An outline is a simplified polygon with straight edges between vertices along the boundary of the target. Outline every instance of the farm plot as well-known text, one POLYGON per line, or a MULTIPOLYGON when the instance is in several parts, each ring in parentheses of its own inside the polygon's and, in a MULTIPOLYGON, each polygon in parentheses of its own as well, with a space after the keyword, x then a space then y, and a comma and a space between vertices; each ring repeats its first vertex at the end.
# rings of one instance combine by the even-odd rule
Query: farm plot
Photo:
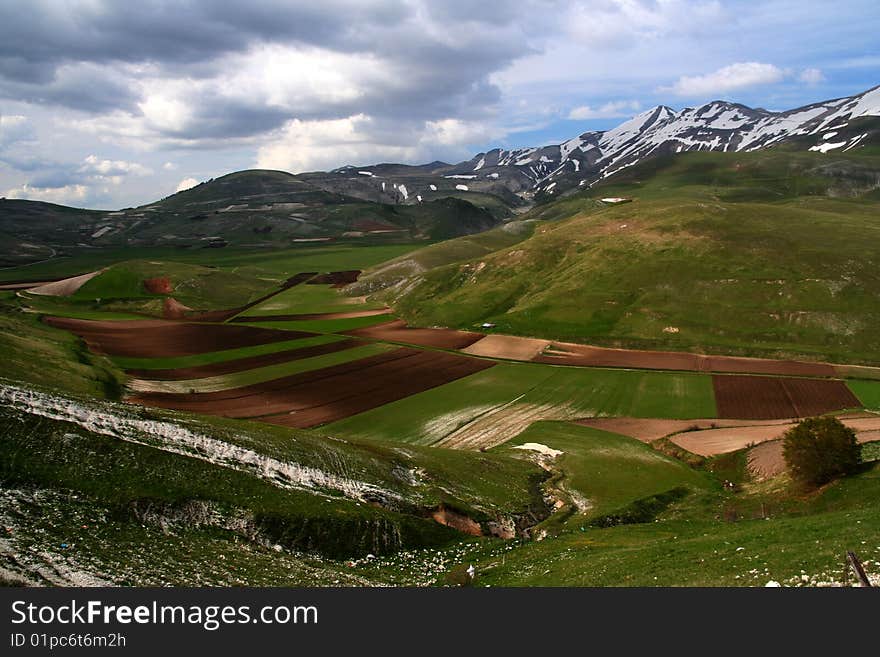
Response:
POLYGON ((200 365, 167 369, 127 369, 126 373, 135 378, 153 380, 176 381, 221 376, 289 362, 312 358, 351 349, 358 346, 363 346, 364 343, 354 339, 334 338, 334 336, 328 336, 322 343, 288 349, 200 365))
POLYGON ((403 320, 396 320, 374 326, 347 331, 348 335, 383 341, 394 342, 444 349, 463 349, 473 344, 485 336, 483 334, 442 328, 409 328, 403 320))
POLYGON ((142 404, 237 418, 261 417, 264 421, 295 427, 309 427, 340 419, 429 389, 493 366, 493 363, 439 352, 425 352, 412 349, 400 348, 389 352, 333 366, 220 392, 183 394, 149 393, 133 395, 129 400, 142 404))
POLYGON ((483 372, 334 424, 331 428, 343 434, 428 445, 445 444, 473 449, 494 446, 512 438, 537 420, 616 415, 672 418, 711 417, 716 414, 710 377, 701 374, 565 368, 525 363, 505 363, 483 372))
POLYGON ((141 358, 183 356, 307 337, 313 333, 284 331, 244 326, 188 323, 163 320, 95 321, 53 317, 47 317, 43 320, 50 326, 70 331, 80 336, 92 351, 108 355, 141 358))
POLYGON ((851 380, 846 383, 850 389, 859 399, 865 408, 876 410, 880 410, 880 381, 858 380, 851 380))
POLYGON ((305 285, 298 285, 289 287, 268 298, 250 306, 236 318, 236 321, 258 321, 252 317, 334 313, 365 310, 373 310, 383 308, 384 304, 368 303, 359 298, 345 296, 330 285, 310 284, 316 279, 312 279, 305 285))
MULTIPOLYGON (((744 448, 751 444, 759 444, 780 439, 785 432, 795 424, 793 420, 765 423, 753 423, 746 425, 685 432, 670 436, 671 441, 687 451, 703 456, 711 456, 736 451, 744 448)), ((840 416, 841 421, 855 431, 859 442, 869 442, 880 438, 880 418, 872 414, 840 416)))
POLYGON ((127 384, 131 390, 139 392, 190 393, 206 393, 234 389, 273 380, 303 372, 317 370, 383 353, 392 348, 391 345, 355 342, 350 348, 272 364, 260 367, 207 377, 176 380, 133 379, 127 384))
POLYGON ((741 419, 778 419, 804 417, 826 413, 843 409, 861 407, 860 403, 843 381, 731 375, 716 375, 712 377, 719 417, 741 419))
POLYGON ((383 307, 375 309, 343 312, 319 313, 291 314, 285 315, 244 315, 233 319, 232 322, 256 322, 289 321, 330 320, 353 319, 389 314, 391 309, 387 307, 383 307))

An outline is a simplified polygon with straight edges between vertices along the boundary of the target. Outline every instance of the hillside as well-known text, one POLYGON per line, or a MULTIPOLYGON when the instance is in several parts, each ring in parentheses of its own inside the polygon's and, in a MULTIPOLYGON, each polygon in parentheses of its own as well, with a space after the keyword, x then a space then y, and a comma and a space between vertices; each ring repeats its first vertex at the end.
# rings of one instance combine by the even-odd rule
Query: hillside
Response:
POLYGON ((880 363, 880 342, 874 329, 880 316, 880 289, 875 248, 880 232, 876 194, 880 184, 880 159, 869 153, 822 154, 783 147, 745 154, 692 153, 652 159, 588 191, 541 206, 526 217, 556 221, 540 225, 531 238, 488 255, 434 269, 384 295, 407 320, 420 325, 444 325, 468 328, 483 322, 495 323, 499 332, 617 346, 654 347, 760 355, 799 355, 807 358, 880 363), (601 202, 605 197, 624 197, 633 202, 616 205, 601 202))
POLYGON ((432 198, 406 204, 372 201, 325 190, 288 173, 256 170, 233 173, 204 183, 148 205, 111 212, 82 210, 32 201, 0 200, 0 263, 9 266, 41 261, 85 249, 129 247, 222 248, 230 245, 250 247, 283 247, 303 243, 345 241, 360 243, 393 243, 438 240, 480 232, 498 224, 504 204, 494 197, 482 199, 489 211, 453 195, 436 193, 432 198))

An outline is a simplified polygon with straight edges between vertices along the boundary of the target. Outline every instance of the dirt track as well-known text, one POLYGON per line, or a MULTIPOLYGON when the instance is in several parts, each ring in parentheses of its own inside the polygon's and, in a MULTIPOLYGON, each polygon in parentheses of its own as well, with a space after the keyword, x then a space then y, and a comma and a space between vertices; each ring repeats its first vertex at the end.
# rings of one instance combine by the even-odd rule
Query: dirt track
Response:
POLYGON ((50 296, 70 296, 79 290, 83 285, 103 272, 105 270, 101 269, 96 271, 81 275, 56 281, 30 289, 29 292, 32 294, 50 296))
POLYGON ((337 352, 360 346, 364 343, 354 339, 350 339, 331 343, 281 351, 238 359, 185 368, 167 369, 138 369, 126 370, 127 374, 138 379, 174 381, 179 380, 187 380, 219 376, 253 369, 337 352))
POLYGON ((143 404, 237 418, 259 417, 266 422, 304 428, 338 420, 432 388, 493 366, 491 362, 438 352, 428 352, 405 348, 327 368, 298 374, 254 385, 212 393, 171 394, 155 393, 134 395, 129 400, 143 404))
POLYGON ((314 335, 310 333, 221 324, 202 324, 178 322, 165 320, 95 321, 53 317, 45 317, 44 321, 51 326, 70 331, 82 337, 91 350, 103 354, 130 357, 167 357, 184 356, 281 341, 286 341, 314 335))
POLYGON ((481 334, 450 329, 428 328, 408 328, 403 320, 396 320, 389 322, 368 327, 346 331, 345 334, 357 337, 446 349, 463 349, 473 344, 485 336, 481 334))
POLYGON ((715 375, 713 379, 718 415, 725 418, 746 419, 780 419, 812 416, 844 409, 861 407, 861 403, 842 381, 814 379, 776 378, 757 376, 715 375))

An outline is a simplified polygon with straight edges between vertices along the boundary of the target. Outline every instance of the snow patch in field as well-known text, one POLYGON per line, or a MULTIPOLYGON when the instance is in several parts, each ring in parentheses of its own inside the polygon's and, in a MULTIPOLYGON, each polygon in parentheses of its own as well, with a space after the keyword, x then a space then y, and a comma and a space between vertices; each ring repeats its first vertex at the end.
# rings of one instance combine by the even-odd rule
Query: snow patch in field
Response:
POLYGON ((6 384, 0 384, 0 403, 29 414, 75 424, 90 432, 202 460, 220 466, 246 472, 282 488, 307 490, 319 495, 324 491, 334 491, 346 497, 360 501, 377 500, 395 502, 403 499, 400 495, 376 485, 326 472, 314 467, 279 460, 234 444, 212 438, 170 422, 140 419, 120 405, 107 402, 91 404, 6 384))
POLYGON ((461 184, 456 184, 455 189, 463 191, 469 191, 469 187, 467 185, 461 184))
POLYGON ((372 172, 368 171, 358 171, 359 176, 360 175, 369 176, 371 177, 375 175, 372 172))
POLYGON ((437 191, 437 189, 436 185, 430 183, 429 188, 432 191, 437 191))
POLYGON ((554 449, 540 443, 529 442, 513 447, 517 449, 533 451, 555 458, 563 454, 563 451, 554 449))
POLYGON ((809 150, 824 153, 844 146, 848 142, 844 141, 842 142, 838 142, 828 143, 828 142, 810 147, 809 150))

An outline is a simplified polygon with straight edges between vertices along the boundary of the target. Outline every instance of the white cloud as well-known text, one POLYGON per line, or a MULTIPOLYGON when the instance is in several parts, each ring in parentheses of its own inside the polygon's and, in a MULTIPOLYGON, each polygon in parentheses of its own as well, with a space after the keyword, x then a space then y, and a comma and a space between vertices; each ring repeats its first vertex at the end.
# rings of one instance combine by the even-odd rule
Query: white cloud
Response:
POLYGON ((497 132, 482 123, 451 119, 421 122, 383 122, 361 113, 342 119, 305 121, 296 119, 288 122, 278 135, 259 148, 255 166, 259 168, 278 169, 296 173, 306 171, 330 169, 347 164, 359 164, 386 161, 409 163, 424 162, 438 157, 463 158, 470 156, 469 145, 487 139, 500 137, 503 133, 497 132))
POLYGON ((27 117, 20 115, 0 115, 0 148, 5 148, 15 143, 34 139, 34 134, 33 127, 27 117))
POLYGON ((820 69, 816 68, 807 68, 802 71, 798 77, 799 80, 804 83, 810 85, 816 85, 825 81, 826 77, 820 69))
POLYGON ((89 197, 90 190, 88 186, 79 184, 74 184, 56 188, 48 188, 36 187, 26 184, 7 190, 5 197, 13 199, 25 199, 42 201, 61 204, 76 204, 81 203, 89 197))
POLYGON ((632 100, 626 101, 612 101, 598 107, 594 107, 589 105, 585 105, 573 108, 569 113, 567 118, 573 120, 599 119, 624 117, 628 116, 633 112, 637 112, 641 109, 641 105, 638 101, 632 100))
POLYGON ((163 170, 169 171, 173 171, 177 169, 179 167, 175 163, 168 161, 169 162, 165 162, 162 166, 163 170))
POLYGON ((677 95, 689 97, 702 96, 723 93, 742 88, 775 83, 781 81, 785 76, 785 72, 776 66, 771 64, 757 62, 742 62, 729 65, 707 74, 696 76, 682 76, 670 87, 661 88, 660 91, 672 92, 677 95))
POLYGON ((188 177, 180 181, 175 191, 176 192, 181 192, 196 186, 199 184, 199 181, 192 177, 188 177))
POLYGON ((129 174, 140 176, 152 175, 152 170, 138 163, 121 160, 116 160, 102 159, 93 154, 86 157, 82 165, 79 169, 81 173, 99 178, 119 178, 129 174))

